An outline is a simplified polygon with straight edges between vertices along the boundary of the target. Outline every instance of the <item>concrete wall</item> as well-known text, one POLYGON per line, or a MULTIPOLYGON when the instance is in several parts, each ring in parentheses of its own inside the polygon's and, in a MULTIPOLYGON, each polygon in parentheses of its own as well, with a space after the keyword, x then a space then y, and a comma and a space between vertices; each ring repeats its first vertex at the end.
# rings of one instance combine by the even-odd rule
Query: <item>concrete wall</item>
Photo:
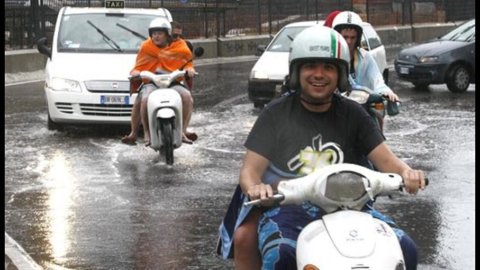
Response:
POLYGON ((375 29, 380 37, 382 41, 386 46, 398 44, 420 43, 440 36, 445 34, 453 29, 463 22, 458 22, 456 23, 434 24, 422 24, 414 25, 413 27, 409 26, 402 26, 376 27, 375 29))
POLYGON ((412 31, 412 35, 416 43, 417 42, 423 42, 428 40, 431 39, 439 37, 445 34, 456 27, 462 23, 447 23, 445 24, 430 24, 414 25, 412 31))
MULTIPOLYGON (((435 24, 421 24, 412 26, 397 26, 379 27, 375 28, 387 50, 387 61, 396 55, 402 46, 414 43, 418 43, 435 38, 446 33, 462 23, 457 21, 457 23, 435 24)), ((254 55, 257 50, 257 46, 261 44, 267 45, 272 37, 265 35, 259 36, 251 36, 211 39, 202 39, 190 40, 196 46, 202 46, 205 50, 203 59, 222 57, 231 57, 249 55, 254 55)), ((12 73, 36 71, 44 68, 46 61, 46 57, 38 52, 35 48, 30 50, 5 51, 5 73, 12 73)))
POLYGON ((35 49, 27 49, 29 50, 5 51, 5 73, 29 72, 44 69, 47 57, 41 54, 35 49))

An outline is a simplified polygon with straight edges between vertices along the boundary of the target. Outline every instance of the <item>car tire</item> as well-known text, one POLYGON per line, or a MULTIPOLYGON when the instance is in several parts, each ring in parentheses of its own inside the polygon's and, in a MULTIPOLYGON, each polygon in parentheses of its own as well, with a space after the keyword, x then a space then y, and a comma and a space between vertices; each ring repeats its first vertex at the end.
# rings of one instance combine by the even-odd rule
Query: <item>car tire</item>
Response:
POLYGON ((389 76, 389 72, 388 68, 384 70, 383 74, 383 78, 386 85, 388 85, 389 76))
POLYGON ((451 68, 447 74, 446 82, 447 84, 448 89, 452 92, 457 93, 465 92, 467 90, 470 83, 470 74, 466 66, 460 64, 451 68))
POLYGON ((47 127, 49 131, 50 129, 51 131, 56 130, 60 131, 63 130, 63 125, 55 122, 54 123, 50 116, 48 113, 47 127))
POLYGON ((254 108, 259 109, 263 109, 265 105, 264 103, 260 102, 254 102, 254 108))
POLYGON ((428 88, 429 84, 430 83, 413 83, 413 85, 414 85, 416 89, 420 90, 424 90, 428 88))

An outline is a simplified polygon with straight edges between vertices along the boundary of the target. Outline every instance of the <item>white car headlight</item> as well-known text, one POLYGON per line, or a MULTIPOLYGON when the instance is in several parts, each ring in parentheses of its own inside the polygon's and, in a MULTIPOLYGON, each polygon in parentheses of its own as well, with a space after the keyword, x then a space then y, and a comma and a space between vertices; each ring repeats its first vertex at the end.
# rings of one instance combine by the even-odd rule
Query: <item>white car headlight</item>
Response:
POLYGON ((423 56, 419 58, 419 62, 422 63, 428 63, 437 62, 439 57, 437 56, 423 56))
POLYGON ((55 91, 60 91, 77 92, 81 92, 81 88, 79 82, 72 80, 60 78, 52 78, 50 86, 51 89, 55 91))
POLYGON ((268 74, 264 72, 260 71, 252 71, 251 78, 254 79, 265 80, 269 79, 268 74))

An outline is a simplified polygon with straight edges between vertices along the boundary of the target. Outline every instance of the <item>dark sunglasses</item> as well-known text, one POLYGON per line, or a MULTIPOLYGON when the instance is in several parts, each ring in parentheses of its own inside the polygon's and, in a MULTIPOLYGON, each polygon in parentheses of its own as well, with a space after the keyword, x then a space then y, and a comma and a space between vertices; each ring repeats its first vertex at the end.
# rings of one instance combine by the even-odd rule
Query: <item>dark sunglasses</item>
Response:
POLYGON ((175 39, 179 38, 183 38, 184 37, 180 34, 172 34, 172 38, 175 39))

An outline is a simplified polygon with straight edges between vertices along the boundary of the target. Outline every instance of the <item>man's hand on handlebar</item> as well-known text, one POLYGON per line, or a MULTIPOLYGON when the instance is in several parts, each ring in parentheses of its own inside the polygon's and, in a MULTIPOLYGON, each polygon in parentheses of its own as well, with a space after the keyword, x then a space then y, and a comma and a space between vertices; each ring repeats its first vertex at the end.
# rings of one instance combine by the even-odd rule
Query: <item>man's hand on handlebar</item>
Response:
POLYGON ((412 194, 416 194, 420 188, 422 190, 425 188, 426 184, 425 175, 423 171, 419 170, 408 169, 403 171, 401 175, 404 181, 405 189, 408 193, 412 194))
POLYGON ((192 67, 193 68, 188 68, 184 71, 186 71, 186 76, 190 78, 193 78, 195 76, 196 72, 194 68, 192 67))
POLYGON ((389 100, 393 102, 397 102, 401 100, 399 99, 398 95, 396 95, 393 91, 389 90, 390 91, 386 91, 383 95, 387 97, 388 99, 389 100))
POLYGON ((247 194, 250 200, 255 200, 259 199, 262 201, 261 205, 264 206, 273 206, 275 202, 273 199, 274 192, 272 186, 267 184, 262 183, 248 187, 247 194))

